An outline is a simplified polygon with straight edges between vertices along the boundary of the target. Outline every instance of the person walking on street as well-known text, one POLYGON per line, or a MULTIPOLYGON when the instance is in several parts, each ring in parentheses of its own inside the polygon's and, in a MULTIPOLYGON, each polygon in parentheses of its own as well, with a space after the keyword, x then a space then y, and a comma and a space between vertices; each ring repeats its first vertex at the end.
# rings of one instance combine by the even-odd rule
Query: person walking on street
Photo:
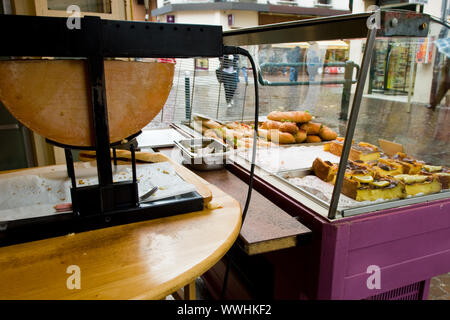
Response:
MULTIPOLYGON (((297 46, 291 50, 288 54, 288 63, 299 63, 300 61, 300 48, 297 46)), ((300 69, 296 66, 291 66, 289 69, 289 81, 292 82, 297 82, 298 80, 298 69, 300 69)))
POLYGON ((221 65, 217 71, 216 71, 219 82, 223 82, 224 87, 225 91, 225 95, 227 106, 228 108, 232 108, 234 104, 234 96, 237 86, 237 64, 238 58, 236 54, 233 58, 233 55, 224 56, 221 60, 221 65))

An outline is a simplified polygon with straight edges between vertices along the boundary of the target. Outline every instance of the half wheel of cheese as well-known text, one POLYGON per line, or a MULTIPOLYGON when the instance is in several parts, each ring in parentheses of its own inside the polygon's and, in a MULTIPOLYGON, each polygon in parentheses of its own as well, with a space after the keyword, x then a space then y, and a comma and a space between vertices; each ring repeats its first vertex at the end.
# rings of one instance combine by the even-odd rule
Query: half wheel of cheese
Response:
MULTIPOLYGON (((18 60, 0 61, 0 100, 16 119, 38 134, 51 140, 62 144, 83 147, 94 147, 94 137, 90 99, 90 92, 86 60, 39 60, 18 60)), ((173 64, 166 63, 108 60, 104 61, 110 142, 117 142, 134 134, 147 125, 159 112, 163 108, 172 87, 174 68, 173 64)))

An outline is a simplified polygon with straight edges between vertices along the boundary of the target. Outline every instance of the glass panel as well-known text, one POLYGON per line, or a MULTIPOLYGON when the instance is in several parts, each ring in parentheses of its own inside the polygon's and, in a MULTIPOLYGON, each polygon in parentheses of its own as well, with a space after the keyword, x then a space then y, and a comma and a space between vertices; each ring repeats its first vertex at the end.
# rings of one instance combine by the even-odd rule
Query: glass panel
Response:
POLYGON ((60 10, 65 11, 71 5, 75 5, 79 6, 82 12, 108 13, 111 13, 111 4, 110 0, 62 0, 64 1, 58 0, 47 0, 48 8, 50 10, 60 10))
POLYGON ((448 124, 450 119, 448 94, 449 58, 445 53, 438 50, 439 40, 448 39, 448 28, 436 23, 431 23, 428 36, 424 38, 413 37, 377 38, 369 78, 369 88, 364 94, 357 122, 350 158, 354 166, 348 170, 339 204, 345 215, 349 215, 386 208, 450 197, 449 187, 450 175, 450 128, 448 124), (348 197, 357 199, 357 205, 348 206, 348 197))
MULTIPOLYGON (((405 37, 377 38, 364 89, 344 186, 340 195, 337 217, 364 213, 449 197, 450 138, 448 85, 449 61, 445 53, 438 50, 439 40, 447 39, 447 27, 432 22, 427 38, 405 37), (397 154, 396 147, 401 147, 404 154, 397 154)), ((260 70, 259 82, 259 132, 257 158, 257 174, 299 201, 312 206, 317 213, 327 216, 347 126, 366 43, 366 39, 337 39, 333 41, 301 42, 244 46, 251 54, 260 70), (303 112, 298 118, 280 117, 272 112, 303 112)), ((173 89, 160 118, 159 125, 174 122, 186 123, 204 135, 221 139, 235 147, 234 161, 249 169, 254 121, 254 80, 248 58, 229 56, 221 59, 209 59, 201 63, 192 59, 177 59, 173 89)))

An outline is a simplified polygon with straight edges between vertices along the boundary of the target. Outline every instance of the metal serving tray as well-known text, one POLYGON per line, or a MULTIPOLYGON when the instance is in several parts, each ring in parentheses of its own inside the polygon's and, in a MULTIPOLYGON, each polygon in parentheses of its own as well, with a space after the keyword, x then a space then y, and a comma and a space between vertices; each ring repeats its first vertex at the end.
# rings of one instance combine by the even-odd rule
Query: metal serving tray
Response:
MULTIPOLYGON (((404 199, 388 200, 381 202, 372 204, 356 206, 351 208, 345 207, 343 208, 338 206, 336 213, 344 217, 393 208, 406 206, 418 203, 422 203, 437 200, 448 198, 450 197, 450 189, 442 190, 438 193, 413 197, 404 199)), ((323 200, 306 190, 288 181, 289 178, 301 178, 314 173, 308 168, 304 169, 290 170, 277 172, 274 176, 293 188, 301 194, 328 210, 330 205, 329 202, 323 200)))
MULTIPOLYGON (((297 191, 311 200, 323 207, 328 208, 330 204, 304 189, 292 183, 287 179, 292 178, 302 178, 309 175, 314 175, 310 168, 303 168, 301 169, 289 170, 277 172, 278 173, 272 174, 288 185, 292 187, 297 191)), ((340 213, 338 209, 337 213, 340 213)))
POLYGON ((195 138, 191 139, 187 139, 179 141, 175 141, 175 145, 179 148, 184 159, 183 163, 188 165, 197 170, 213 170, 222 168, 226 162, 231 152, 231 147, 213 138, 195 138), (198 150, 206 148, 209 147, 212 149, 212 153, 204 154, 198 153, 198 150))

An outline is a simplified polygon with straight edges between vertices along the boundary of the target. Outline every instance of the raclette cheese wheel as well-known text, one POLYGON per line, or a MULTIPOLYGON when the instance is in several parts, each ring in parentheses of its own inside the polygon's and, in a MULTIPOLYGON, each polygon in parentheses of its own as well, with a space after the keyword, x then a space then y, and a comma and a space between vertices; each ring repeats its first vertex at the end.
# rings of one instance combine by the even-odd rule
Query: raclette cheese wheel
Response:
MULTIPOLYGON (((91 99, 86 60, 51 60, 35 59, 33 60, 10 60, 0 61, 0 100, 16 119, 33 131, 46 138, 65 145, 84 147, 91 147, 95 145, 91 106, 91 99)), ((166 63, 108 60, 104 61, 110 143, 118 142, 136 133, 148 124, 159 112, 163 108, 172 87, 174 68, 173 64, 166 63)))

